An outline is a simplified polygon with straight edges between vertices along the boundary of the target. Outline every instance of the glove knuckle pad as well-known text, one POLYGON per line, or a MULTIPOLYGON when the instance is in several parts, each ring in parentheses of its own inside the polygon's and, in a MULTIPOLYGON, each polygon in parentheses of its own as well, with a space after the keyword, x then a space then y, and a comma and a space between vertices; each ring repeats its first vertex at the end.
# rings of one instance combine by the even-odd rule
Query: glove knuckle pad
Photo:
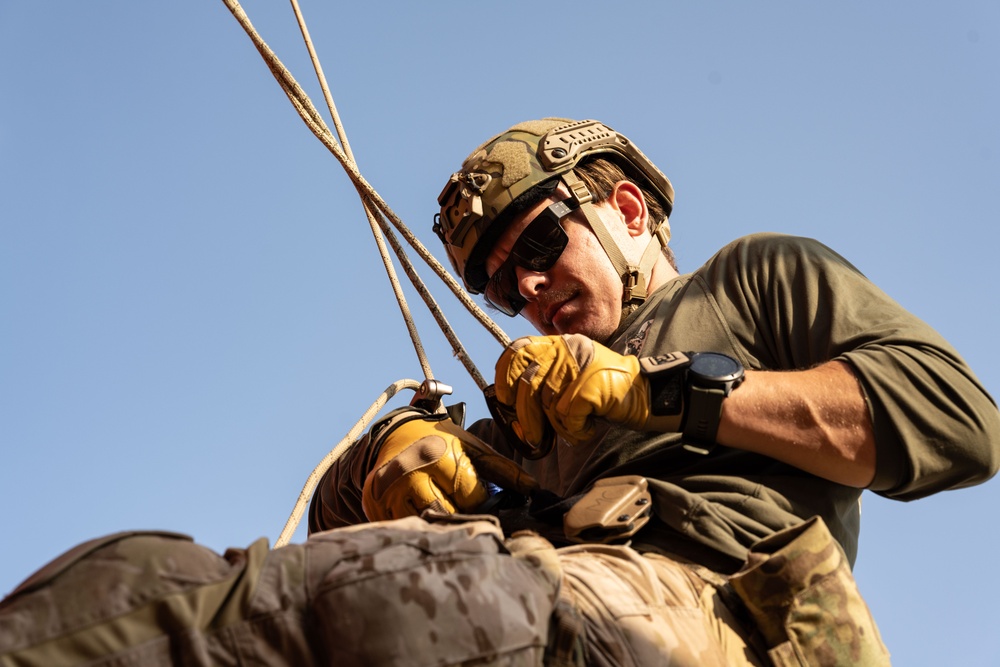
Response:
POLYGON ((409 446, 374 470, 369 476, 366 486, 370 486, 371 495, 376 499, 383 497, 392 485, 417 471, 437 463, 445 454, 448 446, 442 437, 429 436, 420 439, 409 446))

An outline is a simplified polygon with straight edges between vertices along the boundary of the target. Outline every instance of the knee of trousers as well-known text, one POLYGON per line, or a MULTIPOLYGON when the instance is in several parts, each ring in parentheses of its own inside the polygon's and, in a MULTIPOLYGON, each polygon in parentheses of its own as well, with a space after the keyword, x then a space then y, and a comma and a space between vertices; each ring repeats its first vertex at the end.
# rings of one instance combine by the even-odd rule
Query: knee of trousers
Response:
POLYGON ((208 643, 218 644, 221 627, 242 617, 242 605, 254 585, 254 575, 268 552, 263 538, 246 550, 232 550, 223 557, 193 542, 189 537, 173 533, 132 531, 103 537, 76 546, 37 571, 0 603, 0 664, 7 658, 20 665, 52 665, 73 664, 114 656, 150 664, 169 664, 172 656, 200 653, 208 643))
POLYGON ((550 621, 558 596, 559 576, 551 570, 551 560, 527 550, 509 549, 499 528, 492 522, 480 520, 452 523, 432 523, 414 517, 319 533, 306 543, 308 605, 327 659, 336 664, 390 665, 411 663, 418 656, 422 664, 453 665, 475 660, 519 664, 541 664, 546 649, 550 621))

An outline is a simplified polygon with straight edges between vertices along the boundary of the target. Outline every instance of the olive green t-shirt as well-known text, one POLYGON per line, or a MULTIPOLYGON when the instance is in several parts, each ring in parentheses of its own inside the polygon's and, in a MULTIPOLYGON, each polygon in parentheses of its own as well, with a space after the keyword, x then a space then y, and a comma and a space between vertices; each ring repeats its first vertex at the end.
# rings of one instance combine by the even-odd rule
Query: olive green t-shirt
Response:
MULTIPOLYGON (((980 482, 996 472, 1000 419, 995 404, 952 347, 927 325, 903 309, 841 257, 815 240, 772 234, 757 234, 733 241, 695 272, 676 278, 655 292, 606 344, 617 352, 646 356, 676 351, 716 351, 738 358, 747 369, 774 370, 805 369, 835 359, 849 363, 858 376, 872 415, 877 444, 877 471, 870 489, 888 497, 907 499, 980 482)), ((648 434, 610 425, 595 444, 573 447, 559 439, 551 455, 536 461, 520 460, 487 421, 477 423, 472 430, 521 463, 548 490, 566 498, 581 492, 597 478, 626 474, 641 474, 649 480, 654 500, 654 518, 631 542, 636 549, 674 553, 720 571, 731 571, 743 563, 747 548, 760 539, 814 515, 821 515, 853 563, 857 553, 861 490, 834 483, 761 455, 721 446, 706 456, 687 451, 679 444, 679 434, 648 434)))

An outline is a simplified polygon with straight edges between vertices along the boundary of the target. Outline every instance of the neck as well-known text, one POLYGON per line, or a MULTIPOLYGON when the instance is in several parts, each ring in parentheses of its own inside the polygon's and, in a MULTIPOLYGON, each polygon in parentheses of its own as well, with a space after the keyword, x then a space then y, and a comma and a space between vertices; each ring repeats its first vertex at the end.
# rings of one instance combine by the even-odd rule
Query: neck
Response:
POLYGON ((647 293, 650 294, 664 285, 680 275, 671 265, 665 256, 661 255, 650 273, 650 277, 647 286, 647 293))

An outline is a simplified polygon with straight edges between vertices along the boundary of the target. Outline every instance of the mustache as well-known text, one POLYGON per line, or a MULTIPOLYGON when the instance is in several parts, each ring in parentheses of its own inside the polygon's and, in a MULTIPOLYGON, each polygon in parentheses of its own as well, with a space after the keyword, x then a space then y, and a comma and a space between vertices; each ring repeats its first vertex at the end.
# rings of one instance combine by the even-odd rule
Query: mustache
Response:
POLYGON ((582 291, 582 284, 578 282, 574 282, 570 284, 562 286, 559 289, 547 290, 538 296, 536 303, 541 323, 548 327, 554 326, 548 315, 549 311, 552 306, 569 300, 574 297, 582 291))

